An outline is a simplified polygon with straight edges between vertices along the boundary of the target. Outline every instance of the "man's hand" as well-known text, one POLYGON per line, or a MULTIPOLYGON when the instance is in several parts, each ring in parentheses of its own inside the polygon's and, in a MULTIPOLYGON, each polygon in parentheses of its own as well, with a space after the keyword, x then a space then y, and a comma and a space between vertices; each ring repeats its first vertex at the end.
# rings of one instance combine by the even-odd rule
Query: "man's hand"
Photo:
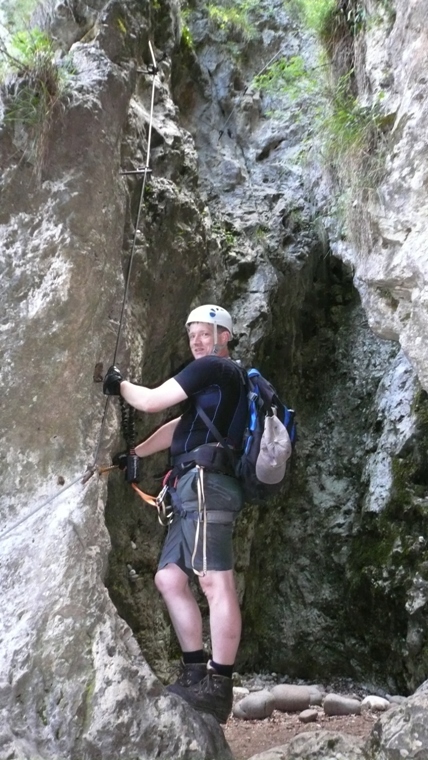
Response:
POLYGON ((123 380, 122 374, 117 366, 111 366, 108 370, 105 376, 103 383, 103 391, 104 395, 115 396, 120 396, 120 384, 123 380))
POLYGON ((112 459, 112 464, 118 467, 122 471, 124 471, 126 481, 132 483, 139 483, 140 458, 134 453, 124 452, 115 454, 112 459))
POLYGON ((112 457, 112 463, 113 465, 118 467, 122 471, 126 470, 127 466, 128 451, 123 451, 125 452, 120 452, 116 454, 112 457))

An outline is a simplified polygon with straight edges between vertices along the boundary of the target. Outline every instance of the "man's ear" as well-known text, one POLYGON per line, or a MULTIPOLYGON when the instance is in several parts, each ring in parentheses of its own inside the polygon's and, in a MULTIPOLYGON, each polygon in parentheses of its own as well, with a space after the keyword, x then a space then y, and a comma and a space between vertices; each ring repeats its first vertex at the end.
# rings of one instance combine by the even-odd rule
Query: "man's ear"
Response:
POLYGON ((220 338, 220 342, 222 346, 227 345, 227 344, 231 339, 231 335, 229 331, 225 330, 223 331, 222 331, 218 337, 220 338))

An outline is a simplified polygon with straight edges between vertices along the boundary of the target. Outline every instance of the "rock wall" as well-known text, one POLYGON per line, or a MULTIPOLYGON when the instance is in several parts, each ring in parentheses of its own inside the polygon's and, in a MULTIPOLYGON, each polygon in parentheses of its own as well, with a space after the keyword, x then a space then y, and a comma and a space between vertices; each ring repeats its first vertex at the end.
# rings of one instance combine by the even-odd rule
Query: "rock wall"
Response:
MULTIPOLYGON (((223 262, 227 297, 234 293, 233 309, 240 329, 237 354, 254 357, 298 410, 300 437, 295 465, 286 495, 268 514, 247 512, 238 531, 238 575, 244 603, 244 632, 240 666, 263 668, 314 679, 342 672, 389 689, 413 689, 423 677, 423 668, 411 649, 403 648, 403 639, 418 642, 419 656, 424 650, 419 611, 415 618, 412 600, 425 559, 425 544, 418 539, 425 531, 424 507, 420 500, 425 491, 424 465, 427 445, 424 417, 425 399, 414 369, 389 332, 372 333, 373 312, 360 309, 356 283, 366 306, 358 274, 352 283, 347 267, 330 254, 318 217, 328 218, 325 200, 332 183, 319 166, 316 142, 306 161, 301 161, 302 144, 313 139, 311 115, 303 96, 298 100, 287 91, 269 93, 251 84, 255 74, 276 54, 299 55, 312 66, 318 50, 281 3, 269 8, 260 7, 254 19, 255 34, 244 40, 239 29, 226 33, 209 21, 205 7, 194 4, 190 27, 195 51, 186 51, 184 72, 176 65, 173 84, 182 122, 194 135, 199 157, 201 179, 211 211, 225 224, 229 251, 223 262), (388 651, 381 644, 386 638, 394 643, 388 651)), ((357 268, 352 239, 338 241, 333 232, 332 251, 357 268)), ((392 15, 376 8, 377 25, 368 18, 365 30, 390 29, 392 15)), ((364 37, 356 35, 354 60, 362 61, 364 37)), ((358 207, 357 213, 365 223, 366 207, 358 207)))
MULTIPOLYGON (((315 43, 280 2, 259 5, 249 37, 238 26, 226 31, 208 19, 205 4, 193 2, 189 26, 192 42, 182 33, 177 3, 114 2, 86 5, 76 1, 71 7, 58 4, 44 17, 61 49, 73 55, 69 99, 49 127, 42 165, 37 173, 27 148, 32 136, 28 125, 3 123, 0 135, 2 208, 0 220, 3 315, 0 461, 2 477, 0 551, 2 610, 0 759, 197 757, 226 760, 230 755, 220 728, 162 692, 178 648, 152 580, 164 531, 117 474, 81 481, 89 466, 108 463, 111 451, 122 447, 117 404, 106 404, 95 380, 113 358, 130 252, 135 253, 118 360, 133 379, 156 385, 188 358, 182 327, 188 309, 202 300, 218 300, 231 310, 236 321, 235 355, 259 365, 298 412, 300 439, 286 491, 269 510, 244 510, 236 535, 237 577, 245 618, 239 669, 264 668, 307 679, 344 675, 371 681, 376 688, 411 690, 423 679, 426 668, 426 398, 423 365, 423 293, 422 231, 423 158, 419 127, 423 119, 423 89, 418 91, 413 56, 423 57, 421 6, 398 4, 394 26, 390 16, 358 38, 361 86, 376 91, 374 55, 383 56, 389 110, 398 114, 384 183, 363 210, 373 246, 361 251, 349 240, 328 239, 318 220, 326 205, 326 181, 316 160, 306 165, 298 159, 313 127, 302 103, 283 93, 269 95, 250 85, 255 74, 276 54, 299 54, 312 61, 315 43), (155 76, 151 169, 137 231, 134 226, 141 197, 142 175, 119 173, 143 167, 147 156, 152 86, 148 41, 152 39, 160 68, 155 76), (398 183, 405 156, 421 182, 398 183), (409 217, 416 220, 405 240, 400 237, 409 217)), ((144 464, 144 485, 154 490, 166 459, 162 455, 144 464)), ((136 419, 139 437, 167 418, 164 414, 136 419)))
POLYGON ((427 496, 426 459, 427 454, 425 333, 426 325, 424 242, 426 233, 424 175, 426 161, 423 140, 426 118, 426 86, 421 72, 424 66, 427 5, 400 2, 374 3, 368 0, 359 6, 351 3, 343 5, 342 14, 347 12, 349 60, 353 66, 357 107, 364 108, 377 120, 377 138, 370 144, 359 169, 359 175, 349 188, 349 172, 338 170, 339 192, 350 194, 352 205, 348 210, 348 234, 332 235, 332 250, 353 267, 354 277, 370 327, 382 338, 397 341, 402 348, 402 357, 381 382, 377 395, 381 405, 372 431, 382 431, 376 450, 369 443, 362 478, 369 488, 363 497, 360 514, 354 526, 355 538, 347 571, 352 588, 361 592, 360 601, 352 595, 353 604, 369 624, 369 654, 372 660, 378 659, 386 637, 392 636, 404 687, 413 690, 424 677, 426 658, 425 622, 426 618, 426 500, 427 496))
MULTIPOLYGON (((2 288, 1 501, 2 528, 0 534, 1 599, 0 710, 2 718, 0 758, 17 759, 176 757, 227 758, 231 756, 217 722, 192 715, 184 703, 165 696, 162 686, 144 659, 129 626, 118 615, 105 586, 110 541, 103 514, 108 484, 96 473, 84 483, 97 451, 99 464, 108 464, 111 445, 118 437, 118 419, 111 402, 106 408, 99 383, 100 365, 112 360, 118 329, 128 254, 127 206, 131 196, 120 170, 131 169, 130 158, 137 163, 147 146, 147 115, 143 109, 151 90, 151 78, 137 75, 136 66, 145 67, 150 60, 147 44, 150 4, 110 4, 88 13, 86 7, 76 7, 68 20, 53 15, 53 27, 66 50, 70 44, 73 64, 68 97, 44 134, 43 161, 33 165, 32 124, 4 121, 0 137, 2 210, 0 219, 2 288), (126 123, 138 134, 140 156, 135 145, 131 157, 127 154, 126 123), (132 95, 140 87, 140 110, 136 112, 132 95)), ((156 210, 165 238, 178 208, 191 225, 196 218, 195 200, 164 180, 164 202, 156 210)), ((147 302, 150 325, 147 341, 159 342, 161 307, 156 295, 173 305, 182 295, 163 279, 157 295, 153 282, 163 277, 162 261, 143 287, 156 300, 147 302)), ((196 236, 178 264, 180 288, 192 287, 187 270, 195 266, 196 236)), ((117 359, 125 363, 128 349, 125 330, 117 359)), ((141 311, 129 313, 128 327, 143 319, 141 311)), ((11 81, 4 93, 5 103, 10 102, 16 82, 11 81)), ((173 5, 166 20, 173 27, 176 10, 173 5)), ((151 271, 143 250, 141 270, 151 271)), ((137 275, 132 288, 142 287, 137 275)))
POLYGON ((341 252, 355 267, 356 282, 372 328, 381 336, 398 341, 414 366, 423 387, 427 387, 427 367, 424 336, 427 330, 426 315, 426 202, 425 182, 426 162, 424 136, 427 119, 427 95, 424 71, 427 56, 426 35, 427 3, 387 2, 383 9, 369 0, 363 4, 368 19, 363 32, 355 42, 355 57, 360 102, 370 105, 380 104, 383 113, 390 118, 392 126, 387 138, 382 181, 367 192, 360 217, 361 223, 365 228, 358 245, 340 246, 341 252))

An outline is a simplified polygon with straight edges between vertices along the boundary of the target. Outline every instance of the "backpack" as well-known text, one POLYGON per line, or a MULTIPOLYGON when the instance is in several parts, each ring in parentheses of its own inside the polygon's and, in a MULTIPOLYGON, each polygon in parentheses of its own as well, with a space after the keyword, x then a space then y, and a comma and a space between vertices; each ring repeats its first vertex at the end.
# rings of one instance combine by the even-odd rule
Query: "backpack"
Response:
POLYGON ((280 400, 274 387, 261 374, 257 369, 252 368, 247 371, 237 364, 242 376, 248 403, 248 412, 241 450, 238 459, 204 411, 197 404, 197 411, 214 436, 233 459, 234 471, 242 486, 246 503, 260 504, 280 489, 284 480, 287 462, 291 455, 296 439, 295 411, 289 408, 280 400))

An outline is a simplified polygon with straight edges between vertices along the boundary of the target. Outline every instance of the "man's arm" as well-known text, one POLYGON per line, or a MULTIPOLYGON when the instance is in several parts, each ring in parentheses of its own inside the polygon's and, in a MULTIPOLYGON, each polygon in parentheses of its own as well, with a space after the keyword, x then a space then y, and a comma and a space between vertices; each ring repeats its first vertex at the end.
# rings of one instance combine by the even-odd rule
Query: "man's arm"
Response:
POLYGON ((152 389, 125 381, 120 382, 120 393, 125 400, 133 407, 141 411, 151 413, 161 411, 182 401, 188 397, 177 381, 173 377, 156 388, 152 389))
POLYGON ((180 416, 166 423, 157 430, 147 439, 136 446, 135 453, 140 457, 144 457, 164 450, 170 447, 174 432, 180 419, 180 416))

